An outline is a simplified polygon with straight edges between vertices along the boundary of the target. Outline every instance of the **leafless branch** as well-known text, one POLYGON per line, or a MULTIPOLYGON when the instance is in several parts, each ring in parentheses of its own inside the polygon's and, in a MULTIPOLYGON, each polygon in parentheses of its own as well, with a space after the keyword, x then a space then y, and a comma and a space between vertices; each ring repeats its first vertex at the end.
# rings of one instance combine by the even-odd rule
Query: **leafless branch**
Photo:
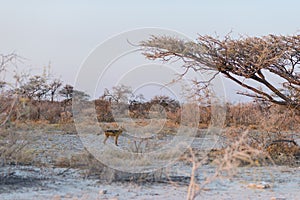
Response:
MULTIPOLYGON (((244 88, 251 91, 268 101, 276 104, 285 105, 299 108, 300 102, 300 35, 288 36, 283 36, 269 35, 261 37, 242 37, 238 39, 232 39, 228 34, 223 40, 206 35, 204 36, 199 35, 196 42, 183 40, 165 36, 160 37, 156 36, 152 36, 149 40, 141 42, 140 44, 144 51, 143 54, 149 59, 155 60, 158 59, 167 62, 177 59, 183 61, 185 70, 182 76, 184 76, 188 71, 192 70, 198 73, 203 73, 203 71, 215 71, 222 74, 244 88), (277 76, 282 84, 280 85, 269 80, 269 75, 277 76), (251 80, 259 84, 257 87, 245 83, 242 79, 251 80), (267 89, 262 91, 262 86, 267 89)), ((195 84, 201 83, 196 81, 195 84)))

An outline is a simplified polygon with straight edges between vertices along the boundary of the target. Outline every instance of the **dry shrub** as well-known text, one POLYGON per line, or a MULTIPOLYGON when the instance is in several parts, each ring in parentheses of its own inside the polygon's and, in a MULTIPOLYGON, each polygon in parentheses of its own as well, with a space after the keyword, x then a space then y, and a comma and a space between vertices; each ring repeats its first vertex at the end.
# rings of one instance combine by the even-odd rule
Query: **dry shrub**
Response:
POLYGON ((290 165, 296 162, 297 164, 298 154, 299 150, 297 146, 290 147, 288 143, 277 143, 271 146, 268 145, 275 141, 282 140, 294 141, 295 138, 299 138, 299 135, 293 134, 300 130, 299 121, 300 123, 300 118, 299 111, 295 109, 290 109, 286 107, 277 105, 265 105, 261 103, 247 103, 235 105, 230 105, 228 110, 227 123, 230 121, 231 127, 227 128, 224 133, 225 143, 225 147, 230 145, 235 142, 235 138, 240 137, 244 131, 249 130, 245 140, 246 144, 259 151, 269 153, 270 159, 271 157, 276 164, 290 165))
POLYGON ((139 184, 143 184, 147 182, 158 182, 163 180, 164 178, 164 170, 162 169, 151 172, 145 173, 132 173, 121 171, 116 170, 108 167, 104 167, 102 172, 100 175, 100 180, 105 181, 110 183, 113 182, 127 182, 139 184))
POLYGON ((54 162, 55 167, 74 168, 80 168, 86 177, 91 177, 89 176, 97 177, 99 180, 110 183, 113 182, 128 182, 141 183, 159 181, 162 177, 162 169, 154 172, 144 173, 132 173, 120 171, 106 166, 99 161, 91 154, 86 150, 76 154, 74 154, 68 157, 58 157, 54 162))
POLYGON ((200 106, 199 109, 200 115, 200 119, 199 124, 203 125, 201 126, 207 128, 211 121, 212 114, 211 113, 211 106, 200 106))
POLYGON ((186 154, 186 161, 190 162, 192 165, 190 179, 187 196, 187 200, 192 200, 196 198, 204 188, 204 185, 200 186, 200 183, 197 182, 197 170, 206 162, 207 158, 208 157, 204 157, 201 161, 198 160, 194 150, 191 148, 190 147, 188 154, 186 154))
POLYGON ((23 120, 28 118, 30 108, 29 110, 27 106, 28 102, 28 101, 22 98, 18 98, 20 97, 9 95, 11 96, 6 96, 2 94, 0 96, 0 109, 1 113, 0 122, 0 126, 3 126, 8 125, 12 122, 19 120, 23 120))
MULTIPOLYGON (((291 109, 277 105, 266 105, 260 102, 247 102, 249 103, 227 104, 227 110, 225 123, 227 127, 246 127, 250 129, 255 129, 267 132, 298 131, 300 130, 300 115, 299 110, 291 109)), ((153 113, 150 108, 154 105, 159 106, 164 109, 165 113, 167 119, 175 124, 184 124, 188 125, 188 122, 193 121, 195 117, 199 118, 199 128, 207 128, 213 119, 211 107, 209 104, 205 106, 201 105, 199 107, 199 116, 191 115, 191 120, 186 118, 187 115, 183 112, 188 109, 188 105, 182 105, 186 109, 182 109, 179 105, 172 103, 168 104, 158 103, 154 101, 142 103, 138 102, 132 105, 124 104, 120 105, 121 110, 117 109, 112 109, 112 103, 105 100, 96 100, 94 101, 82 103, 79 113, 87 110, 87 105, 93 104, 96 110, 98 121, 103 122, 114 122, 115 120, 112 111, 117 112, 114 116, 130 116, 134 118, 147 119, 153 116, 160 115, 157 113, 153 113), (129 107, 129 113, 124 113, 129 107), (184 114, 185 119, 181 119, 184 114)), ((5 121, 8 117, 10 122, 17 121, 30 121, 45 120, 51 123, 70 123, 73 121, 72 116, 72 105, 70 100, 59 102, 52 102, 45 100, 38 101, 20 97, 14 98, 1 95, 0 100, 0 110, 2 114, 0 116, 1 122, 5 121)))
POLYGON ((247 132, 247 134, 244 139, 247 144, 253 148, 260 150, 263 150, 265 146, 271 139, 271 133, 265 133, 260 130, 248 130, 250 129, 246 126, 241 126, 237 127, 232 127, 226 128, 224 132, 222 133, 222 137, 224 138, 223 142, 223 146, 225 147, 229 146, 236 141, 236 138, 239 138, 245 132, 247 132))
POLYGON ((292 109, 282 106, 278 105, 274 105, 269 108, 269 109, 264 111, 265 113, 259 124, 259 129, 266 131, 273 132, 290 131, 294 132, 300 130, 300 114, 299 110, 292 109))
POLYGON ((88 151, 85 148, 83 151, 69 155, 64 156, 60 156, 55 159, 53 165, 56 167, 61 167, 69 169, 70 168, 79 168, 85 177, 95 177, 104 182, 109 182, 107 183, 116 182, 124 182, 139 183, 152 182, 161 180, 163 172, 160 170, 154 172, 144 173, 131 173, 117 170, 105 165, 98 160, 88 151))
POLYGON ((241 103, 234 105, 228 104, 227 107, 227 117, 226 124, 230 126, 246 126, 255 125, 259 124, 262 114, 263 111, 259 105, 254 103, 241 103))
POLYGON ((178 109, 174 112, 168 112, 166 113, 167 117, 168 120, 173 122, 175 124, 180 124, 181 120, 181 109, 178 109))
POLYGON ((206 156, 202 156, 201 160, 198 159, 196 154, 194 150, 190 149, 190 155, 187 160, 192 164, 191 177, 188 189, 187 200, 193 200, 204 191, 206 186, 213 181, 220 178, 229 178, 235 175, 237 172, 238 167, 245 166, 260 166, 266 162, 266 158, 269 158, 267 154, 260 150, 254 148, 249 145, 248 137, 248 133, 246 130, 237 137, 232 138, 231 142, 227 147, 220 150, 214 149, 209 152, 206 156), (198 170, 207 160, 211 160, 216 167, 214 174, 208 177, 202 182, 198 182, 197 177, 198 170))
POLYGON ((98 121, 103 122, 114 122, 113 113, 112 115, 111 109, 111 105, 109 101, 99 99, 94 101, 95 105, 95 107, 97 115, 98 121))
MULTIPOLYGON (((0 102, 0 111, 4 114, 0 116, 1 124, 5 120, 9 122, 20 121, 20 122, 31 121, 37 121, 41 120, 46 121, 50 123, 59 123, 61 120, 61 114, 64 110, 61 103, 59 102, 41 101, 31 100, 27 98, 18 97, 12 98, 6 98, 1 95, 0 102)), ((71 113, 71 107, 68 107, 65 112, 71 113)), ((71 117, 73 116, 68 116, 68 122, 72 122, 71 117)))
POLYGON ((266 151, 269 153, 270 157, 274 160, 275 164, 280 165, 286 165, 295 166, 298 164, 300 164, 299 162, 300 160, 300 147, 292 140, 276 140, 278 141, 273 141, 271 144, 266 147, 266 151))
MULTIPOLYGON (((38 120, 42 120, 49 121, 47 122, 53 124, 55 123, 59 123, 61 120, 61 114, 63 111, 63 107, 62 107, 60 102, 40 101, 36 101, 32 100, 27 106, 28 111, 29 109, 29 116, 27 115, 28 116, 27 120, 37 121, 38 120)), ((71 116, 67 116, 67 117, 68 118, 63 120, 68 120, 70 123, 71 121, 72 114, 71 116)), ((65 112, 67 113, 71 113, 70 112, 66 110, 65 112)))
POLYGON ((34 159, 33 149, 27 149, 28 144, 29 144, 28 140, 25 135, 5 130, 4 129, 0 127, 1 138, 0 141, 0 160, 2 165, 11 164, 19 164, 28 165, 33 163, 34 159))
POLYGON ((69 111, 65 111, 60 113, 60 118, 59 122, 62 124, 70 123, 73 122, 72 113, 69 112, 69 111))
MULTIPOLYGON (((59 102, 52 102, 44 101, 43 103, 42 101, 40 106, 41 118, 44 120, 50 121, 48 122, 52 124, 54 123, 58 123, 60 121, 62 109, 59 102)), ((68 119, 72 117, 73 116, 67 116, 69 117, 68 119)))
MULTIPOLYGON (((236 143, 236 138, 243 137, 243 145, 246 145, 247 147, 262 153, 262 157, 255 157, 252 159, 259 161, 260 164, 268 164, 289 165, 294 165, 299 164, 300 156, 300 148, 293 138, 291 133, 280 133, 264 132, 260 130, 253 130, 247 131, 247 127, 240 127, 238 128, 228 128, 224 133, 224 138, 226 138, 224 146, 229 147, 236 143), (247 132, 247 134, 243 134, 243 132, 247 132)), ((220 149, 218 150, 212 150, 209 155, 211 161, 217 158, 223 157, 225 153, 225 149, 220 149)), ((241 150, 243 151, 244 146, 240 146, 241 150)), ((240 163, 244 165, 248 163, 240 163)), ((249 165, 253 163, 248 162, 249 165)))
POLYGON ((256 129, 267 132, 293 131, 300 130, 300 114, 299 110, 286 107, 287 106, 273 105, 266 105, 261 102, 251 102, 247 103, 241 103, 234 105, 228 103, 227 108, 226 125, 230 127, 240 127, 238 126, 246 127, 250 129, 256 129))
POLYGON ((240 136, 239 137, 235 137, 236 139, 230 142, 230 146, 229 144, 225 149, 221 150, 223 152, 219 155, 223 155, 214 160, 214 163, 221 169, 230 172, 231 170, 235 170, 237 167, 242 166, 258 166, 262 165, 266 163, 267 154, 263 151, 259 149, 252 147, 251 142, 250 140, 249 142, 249 133, 250 132, 246 131, 244 133, 240 134, 240 136))
POLYGON ((59 167, 76 168, 85 169, 87 174, 87 175, 98 174, 102 172, 104 165, 100 163, 97 159, 94 158, 92 154, 90 154, 87 150, 83 150, 83 151, 67 156, 63 156, 57 157, 54 161, 54 166, 59 167))

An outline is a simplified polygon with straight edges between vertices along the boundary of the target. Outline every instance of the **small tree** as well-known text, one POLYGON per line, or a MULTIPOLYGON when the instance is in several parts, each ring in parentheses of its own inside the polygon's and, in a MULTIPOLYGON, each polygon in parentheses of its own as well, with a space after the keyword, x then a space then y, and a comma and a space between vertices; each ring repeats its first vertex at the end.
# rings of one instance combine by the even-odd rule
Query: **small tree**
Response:
POLYGON ((77 99, 78 100, 88 100, 90 96, 84 92, 83 91, 75 90, 74 91, 74 87, 68 84, 66 84, 59 92, 60 95, 65 98, 66 101, 71 100, 75 95, 77 99))
POLYGON ((62 85, 62 81, 58 79, 56 79, 54 80, 48 84, 50 94, 51 100, 51 102, 54 102, 54 98, 56 94, 56 93, 61 86, 62 85))
MULTIPOLYGON (((172 37, 164 36, 159 37, 153 36, 148 40, 144 41, 140 44, 144 51, 144 55, 149 59, 155 60, 159 59, 165 62, 177 59, 183 61, 185 70, 183 77, 189 70, 193 70, 198 73, 209 71, 215 72, 214 78, 217 74, 221 74, 251 92, 245 92, 239 93, 264 101, 295 108, 300 109, 300 35, 290 36, 283 36, 269 35, 261 37, 243 37, 239 39, 234 39, 227 35, 224 39, 220 39, 209 36, 199 36, 196 41, 187 41, 172 37)), ((206 81, 196 81, 195 84, 209 84, 211 80, 206 81)))
POLYGON ((21 95, 26 97, 30 99, 34 99, 40 101, 44 98, 46 98, 47 94, 49 91, 50 90, 47 84, 46 79, 46 78, 42 76, 36 75, 37 76, 30 77, 28 82, 27 82, 23 85, 22 85, 18 88, 16 88, 16 92, 21 95))
POLYGON ((72 86, 68 84, 66 84, 59 92, 59 94, 67 100, 73 99, 72 98, 74 90, 73 86, 72 86))
POLYGON ((36 75, 31 77, 30 77, 28 81, 26 83, 15 89, 16 93, 17 93, 21 96, 25 97, 31 100, 36 100, 31 102, 35 106, 30 109, 29 109, 31 113, 31 117, 34 119, 39 119, 41 118, 42 110, 41 111, 42 105, 42 101, 46 99, 50 89, 47 83, 47 79, 43 76, 36 75), (34 108, 36 108, 36 112, 34 112, 34 108))
POLYGON ((84 101, 88 101, 90 97, 91 96, 82 91, 74 90, 72 95, 73 97, 76 96, 77 100, 84 101))
POLYGON ((153 105, 158 104, 162 106, 166 109, 168 110, 166 111, 176 112, 176 110, 180 108, 180 103, 174 99, 171 98, 171 97, 163 95, 164 96, 155 96, 151 99, 150 104, 153 105))
POLYGON ((109 101, 113 101, 117 103, 128 103, 130 97, 133 95, 131 87, 123 85, 119 85, 121 86, 115 86, 112 88, 112 92, 111 92, 107 89, 105 89, 104 94, 99 98, 102 99, 108 99, 109 101))

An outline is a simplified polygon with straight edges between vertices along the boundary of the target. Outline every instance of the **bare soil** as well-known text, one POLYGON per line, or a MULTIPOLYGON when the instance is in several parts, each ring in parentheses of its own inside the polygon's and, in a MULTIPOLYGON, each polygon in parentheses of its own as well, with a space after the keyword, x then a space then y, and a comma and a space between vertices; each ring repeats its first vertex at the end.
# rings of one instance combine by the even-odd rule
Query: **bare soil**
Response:
MULTIPOLYGON (((191 166, 189 163, 179 161, 163 170, 161 177, 155 181, 149 181, 139 182, 129 181, 111 182, 101 179, 97 173, 91 173, 84 167, 79 164, 73 164, 69 161, 75 160, 76 156, 82 155, 84 148, 79 137, 75 132, 38 130, 23 131, 15 133, 24 135, 23 140, 28 140, 28 144, 21 151, 31 153, 33 157, 32 161, 33 165, 24 166, 21 158, 19 163, 13 163, 0 167, 0 199, 8 200, 17 199, 23 200, 36 199, 117 199, 186 199, 187 191, 190 178, 191 166)), ((238 167, 234 175, 230 175, 224 174, 223 178, 218 178, 205 185, 197 199, 269 199, 273 198, 282 199, 299 199, 300 193, 300 167, 278 166, 274 166, 251 167, 238 167), (262 185, 269 186, 263 189, 258 187, 251 187, 254 185, 262 185)), ((191 146, 200 150, 204 150, 208 148, 217 148, 223 146, 211 135, 207 135, 196 138, 191 146)), ((198 169, 196 177, 200 184, 215 174, 216 167, 210 163, 206 163, 198 169)), ((124 144, 124 138, 120 137, 120 145, 124 144)), ((169 140, 167 135, 160 139, 169 140)), ((113 142, 113 140, 107 142, 113 142)))
MULTIPOLYGON (((0 183, 0 197, 5 200, 18 199, 22 200, 37 199, 121 199, 181 199, 186 199, 188 177, 182 174, 176 178, 181 180, 181 182, 167 183, 161 183, 157 182, 138 184, 127 182, 118 182, 108 183, 99 181, 97 178, 85 178, 80 172, 80 170, 63 168, 40 168, 29 166, 10 166, 0 168, 2 176, 0 183)), ((198 199, 270 199, 274 197, 284 199, 299 199, 300 191, 300 168, 278 167, 260 167, 258 168, 245 168, 239 169, 237 174, 232 179, 218 179, 205 186, 198 199), (262 184, 269 185, 271 188, 261 189, 249 187, 251 184, 262 184)), ((199 180, 202 181, 204 174, 213 176, 214 168, 209 166, 205 166, 199 170, 199 180)), ((189 167, 185 166, 185 170, 188 171, 189 167)))

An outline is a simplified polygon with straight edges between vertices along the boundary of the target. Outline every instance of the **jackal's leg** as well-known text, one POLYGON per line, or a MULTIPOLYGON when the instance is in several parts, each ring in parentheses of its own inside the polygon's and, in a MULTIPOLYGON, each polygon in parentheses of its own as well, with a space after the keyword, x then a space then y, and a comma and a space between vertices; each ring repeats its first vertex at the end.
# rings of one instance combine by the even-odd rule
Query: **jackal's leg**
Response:
POLYGON ((116 135, 115 138, 115 145, 118 146, 118 139, 119 135, 116 135))
POLYGON ((105 144, 109 136, 107 135, 105 135, 105 138, 103 142, 105 144))

